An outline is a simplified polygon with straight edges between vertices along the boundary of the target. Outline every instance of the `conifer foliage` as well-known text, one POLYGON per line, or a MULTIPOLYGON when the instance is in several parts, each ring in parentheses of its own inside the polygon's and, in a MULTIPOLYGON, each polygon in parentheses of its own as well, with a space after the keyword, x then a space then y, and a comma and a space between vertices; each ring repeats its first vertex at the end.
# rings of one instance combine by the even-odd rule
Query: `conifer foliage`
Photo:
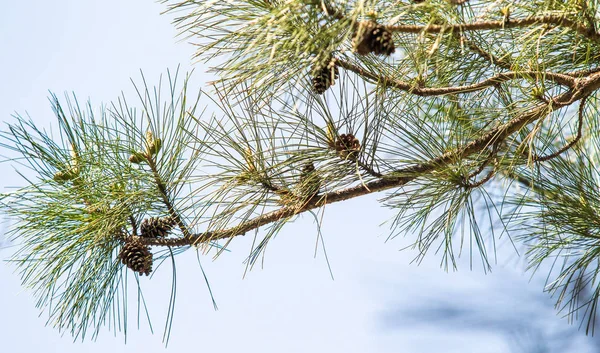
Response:
POLYGON ((600 294, 600 172, 600 42, 598 1, 572 0, 419 0, 250 0, 218 1, 164 0, 165 10, 177 15, 174 25, 197 47, 196 55, 220 78, 203 92, 189 90, 187 76, 171 71, 158 87, 136 86, 139 101, 133 103, 121 97, 98 113, 67 98, 50 97, 60 130, 52 133, 20 115, 1 135, 0 147, 20 154, 19 166, 26 165, 37 174, 24 180, 23 189, 1 195, 1 209, 15 221, 10 231, 18 248, 14 260, 26 286, 34 288, 40 309, 48 311, 51 323, 77 337, 94 336, 105 326, 126 333, 128 276, 135 276, 137 285, 148 280, 166 263, 175 266, 174 257, 187 250, 218 257, 240 235, 257 232, 247 262, 250 268, 263 254, 273 236, 293 228, 292 221, 305 214, 321 212, 331 204, 375 193, 393 216, 389 223, 390 239, 400 235, 410 237, 417 262, 426 256, 439 256, 443 269, 456 269, 458 255, 467 254, 487 271, 496 263, 495 242, 508 237, 533 271, 548 271, 546 290, 556 297, 557 308, 592 333, 600 294))

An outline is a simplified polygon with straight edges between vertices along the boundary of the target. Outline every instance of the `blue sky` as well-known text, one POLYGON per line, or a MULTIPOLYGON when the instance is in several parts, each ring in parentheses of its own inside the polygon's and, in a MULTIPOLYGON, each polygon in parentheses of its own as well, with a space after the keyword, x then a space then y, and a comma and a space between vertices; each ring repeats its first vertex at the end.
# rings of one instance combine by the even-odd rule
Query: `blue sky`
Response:
MULTIPOLYGON (((19 279, 8 264, 0 263, 0 336, 3 352, 133 352, 173 352, 193 349, 214 352, 436 352, 534 352, 526 345, 549 344, 548 352, 571 350, 582 352, 597 351, 597 342, 577 332, 555 313, 551 299, 542 292, 543 280, 523 273, 522 260, 506 245, 500 249, 498 263, 491 274, 484 275, 480 269, 469 270, 468 259, 463 259, 459 272, 445 273, 439 266, 440 257, 432 253, 420 266, 410 263, 416 253, 398 250, 410 243, 410 237, 386 242, 386 228, 378 226, 392 216, 390 212, 378 206, 375 195, 327 207, 323 232, 335 280, 331 277, 322 252, 314 258, 315 228, 310 217, 304 217, 284 230, 270 245, 263 268, 256 268, 243 279, 244 261, 253 239, 245 237, 234 240, 231 251, 214 262, 206 256, 202 260, 215 294, 219 310, 213 308, 194 254, 190 251, 177 258, 178 279, 177 306, 170 344, 166 349, 162 342, 162 327, 167 309, 171 273, 166 269, 144 283, 155 331, 153 336, 145 324, 138 330, 131 325, 126 345, 122 337, 103 329, 97 341, 73 342, 71 338, 46 325, 29 292, 21 287, 19 279)), ((183 71, 195 68, 194 83, 199 89, 209 77, 204 64, 190 65, 193 47, 177 38, 169 16, 159 15, 164 7, 151 1, 134 0, 76 1, 6 1, 0 12, 0 120, 11 123, 13 113, 28 114, 41 126, 49 127, 55 123, 47 98, 49 90, 61 96, 65 92, 75 92, 81 100, 91 99, 94 106, 116 99, 122 91, 134 101, 130 77, 139 82, 141 69, 150 84, 158 83, 159 75, 180 65, 183 71)), ((1 189, 23 183, 7 164, 2 164, 1 189)), ((6 259, 13 248, 5 247, 0 252, 0 259, 6 259)))

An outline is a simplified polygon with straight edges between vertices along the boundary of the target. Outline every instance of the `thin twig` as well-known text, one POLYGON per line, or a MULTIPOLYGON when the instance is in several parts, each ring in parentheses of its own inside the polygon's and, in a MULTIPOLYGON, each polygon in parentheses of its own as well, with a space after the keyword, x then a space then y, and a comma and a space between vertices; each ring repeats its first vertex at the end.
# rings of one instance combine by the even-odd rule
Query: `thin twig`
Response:
POLYGON ((147 160, 148 165, 151 170, 157 186, 160 192, 162 200, 166 207, 171 217, 175 222, 178 226, 182 232, 184 236, 182 239, 188 239, 192 237, 192 235, 180 216, 176 211, 174 206, 171 202, 168 195, 167 188, 165 184, 160 176, 154 157, 148 153, 147 160))
POLYGON ((583 13, 585 18, 589 25, 588 30, 592 32, 596 32, 596 28, 594 15, 594 11, 588 11, 590 10, 588 6, 587 1, 581 1, 581 10, 583 13))
POLYGON ((487 30, 492 30, 514 28, 525 27, 537 24, 548 24, 557 26, 570 28, 588 38, 596 41, 600 41, 600 34, 592 30, 588 27, 577 23, 563 16, 547 15, 549 16, 536 16, 519 19, 515 19, 511 18, 510 21, 503 20, 499 21, 482 21, 462 24, 428 25, 404 25, 386 26, 386 29, 393 32, 406 33, 420 33, 424 32, 431 33, 437 33, 449 31, 464 31, 487 30))
POLYGON ((494 166, 491 170, 485 177, 480 180, 476 182, 468 182, 467 180, 466 186, 469 188, 475 188, 479 187, 489 181, 495 174, 496 170, 496 166, 494 166))
POLYGON ((583 114, 584 107, 585 101, 588 96, 586 96, 581 99, 579 108, 578 113, 578 128, 576 137, 570 142, 557 151, 551 154, 543 156, 534 155, 532 158, 533 161, 537 161, 542 162, 550 160, 557 157, 570 149, 580 140, 582 136, 583 114))
POLYGON ((598 72, 600 72, 600 67, 598 67, 591 69, 581 70, 570 72, 565 73, 565 75, 566 75, 578 78, 591 75, 592 74, 598 72))
POLYGON ((260 183, 263 188, 276 194, 281 192, 282 190, 281 188, 272 184, 269 180, 261 179, 260 183))
POLYGON ((496 157, 497 150, 499 144, 497 143, 495 144, 494 144, 493 148, 490 154, 478 168, 478 169, 468 175, 468 179, 473 178, 480 174, 489 164, 490 161, 496 157))
MULTIPOLYGON (((498 21, 481 21, 470 23, 437 25, 433 24, 423 25, 387 25, 386 29, 393 32, 408 33, 414 33, 416 34, 424 32, 431 33, 437 33, 449 31, 460 31, 493 30, 525 27, 538 24, 547 24, 562 27, 570 28, 591 40, 600 41, 600 34, 592 27, 585 26, 563 16, 549 15, 544 16, 534 16, 526 18, 516 19, 510 18, 510 20, 505 19, 498 21)), ((338 20, 345 20, 345 15, 340 11, 325 3, 325 1, 321 1, 320 7, 326 15, 338 20)), ((459 5, 467 2, 469 0, 449 0, 451 4, 459 5)))
POLYGON ((338 20, 343 20, 345 17, 343 13, 339 10, 335 8, 325 1, 321 1, 320 3, 320 7, 324 14, 325 14, 334 18, 338 20))
POLYGON ((396 80, 372 73, 358 66, 343 60, 336 59, 336 64, 345 69, 356 73, 367 80, 376 83, 381 83, 386 86, 400 89, 419 96, 437 96, 478 91, 510 80, 535 77, 549 80, 558 84, 573 88, 576 82, 574 77, 562 74, 549 72, 531 71, 513 72, 515 71, 500 73, 482 81, 471 85, 434 88, 421 87, 404 81, 396 80))
POLYGON ((463 43, 472 51, 489 62, 493 65, 505 70, 510 70, 512 66, 510 62, 509 62, 504 59, 499 59, 493 54, 485 50, 475 43, 469 39, 463 34, 457 34, 457 38, 463 43))

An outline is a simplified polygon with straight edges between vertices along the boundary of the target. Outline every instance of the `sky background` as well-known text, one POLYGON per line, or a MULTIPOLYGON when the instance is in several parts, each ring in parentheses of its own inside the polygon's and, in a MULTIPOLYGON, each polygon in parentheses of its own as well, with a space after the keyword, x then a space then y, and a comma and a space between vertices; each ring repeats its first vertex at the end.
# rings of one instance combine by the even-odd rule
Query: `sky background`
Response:
MULTIPOLYGON (((161 339, 171 281, 170 270, 158 271, 151 281, 143 277, 145 294, 153 321, 154 335, 144 323, 139 330, 132 324, 125 344, 122 334, 115 335, 105 327, 96 341, 77 342, 46 324, 46 317, 37 310, 31 293, 20 286, 20 279, 9 264, 0 262, 0 348, 6 352, 178 352, 191 350, 217 352, 480 352, 598 352, 598 339, 587 338, 555 313, 552 299, 542 292, 543 279, 523 274, 524 264, 504 239, 501 244, 492 273, 485 275, 480 268, 469 269, 468 258, 462 259, 459 271, 446 273, 439 267, 440 257, 432 253, 420 266, 411 263, 415 252, 399 250, 411 242, 411 235, 386 242, 388 228, 379 225, 393 215, 377 205, 378 194, 328 206, 322 230, 334 279, 321 252, 314 256, 316 233, 311 217, 303 217, 280 233, 270 244, 263 268, 257 267, 243 278, 245 260, 253 237, 241 237, 232 242, 231 251, 213 262, 209 257, 201 257, 220 310, 214 310, 194 254, 191 250, 177 258, 177 304, 170 343, 166 349, 161 339)), ((56 126, 47 97, 49 93, 75 92, 81 102, 90 99, 94 108, 114 100, 123 92, 131 103, 136 102, 130 78, 139 83, 141 69, 150 85, 157 84, 159 76, 180 65, 183 72, 195 68, 192 87, 201 88, 209 78, 204 64, 191 65, 193 46, 179 41, 169 15, 160 15, 165 6, 145 0, 64 1, 30 0, 26 1, 4 1, 0 9, 0 120, 4 123, 14 122, 13 114, 30 115, 40 127, 56 126)), ((8 163, 1 167, 0 188, 4 189, 24 184, 8 163)), ((15 248, 1 238, 0 259, 5 260, 15 248)))

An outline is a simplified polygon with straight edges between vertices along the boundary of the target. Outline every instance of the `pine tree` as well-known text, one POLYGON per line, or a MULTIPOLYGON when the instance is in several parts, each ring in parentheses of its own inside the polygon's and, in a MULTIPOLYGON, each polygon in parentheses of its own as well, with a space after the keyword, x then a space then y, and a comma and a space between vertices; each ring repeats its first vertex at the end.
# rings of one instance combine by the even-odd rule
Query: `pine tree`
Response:
POLYGON ((436 250, 445 269, 456 268, 456 257, 465 250, 490 270, 494 242, 503 235, 528 249, 525 255, 533 272, 543 264, 553 264, 545 289, 556 297, 558 308, 592 333, 600 291, 600 215, 599 130, 600 44, 598 1, 502 0, 492 2, 477 0, 370 1, 366 0, 296 0, 168 1, 166 10, 178 14, 175 24, 197 47, 196 59, 204 59, 221 78, 205 93, 188 91, 187 77, 169 73, 169 87, 138 87, 138 111, 122 98, 97 115, 92 108, 50 97, 61 135, 53 136, 21 115, 2 134, 1 148, 17 151, 37 174, 24 188, 1 196, 2 209, 16 221, 10 232, 21 246, 14 259, 26 286, 34 287, 40 308, 48 308, 54 325, 78 337, 107 323, 119 330, 125 310, 125 277, 150 275, 160 270, 159 263, 191 249, 219 255, 237 236, 260 229, 263 238, 252 246, 249 264, 255 263, 274 234, 286 231, 295 218, 331 204, 373 193, 382 193, 381 203, 395 212, 390 236, 405 235, 413 237, 418 260, 436 250), (221 108, 211 117, 202 116, 205 95, 221 108), (155 93, 166 89, 170 95, 165 102, 155 93))

